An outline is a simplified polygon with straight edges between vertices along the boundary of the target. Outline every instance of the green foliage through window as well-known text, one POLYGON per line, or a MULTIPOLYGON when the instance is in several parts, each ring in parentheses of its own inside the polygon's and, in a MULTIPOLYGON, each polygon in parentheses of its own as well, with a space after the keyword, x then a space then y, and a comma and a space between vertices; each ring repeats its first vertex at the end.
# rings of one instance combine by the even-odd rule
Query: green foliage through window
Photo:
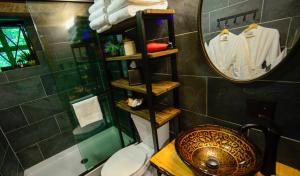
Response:
POLYGON ((23 28, 19 25, 15 25, 17 26, 0 26, 0 68, 9 67, 14 67, 22 65, 22 66, 29 63, 35 62, 31 51, 25 38, 23 28))

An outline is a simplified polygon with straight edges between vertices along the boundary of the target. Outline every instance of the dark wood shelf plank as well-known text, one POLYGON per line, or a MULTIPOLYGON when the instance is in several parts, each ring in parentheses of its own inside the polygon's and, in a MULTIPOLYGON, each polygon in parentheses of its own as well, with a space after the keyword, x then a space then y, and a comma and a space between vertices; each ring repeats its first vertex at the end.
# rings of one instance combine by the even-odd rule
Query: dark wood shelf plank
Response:
MULTIPOLYGON (((152 83, 152 91, 155 96, 158 96, 170 91, 174 89, 175 88, 179 87, 180 83, 179 82, 165 81, 162 81, 158 82, 152 83)), ((114 81, 113 82, 112 80, 111 85, 115 87, 120 88, 137 92, 145 94, 147 94, 146 86, 145 84, 134 86, 130 86, 128 80, 122 79, 114 81)))
MULTIPOLYGON (((127 56, 126 56, 109 57, 104 60, 108 61, 114 61, 131 60, 141 60, 142 58, 142 54, 138 53, 138 54, 127 56)), ((178 53, 178 49, 171 49, 167 50, 158 52, 150 53, 148 55, 149 58, 154 59, 152 58, 157 58, 170 55, 173 54, 174 54, 178 53)))
MULTIPOLYGON (((171 107, 164 108, 160 107, 155 114, 157 128, 163 125, 174 118, 178 116, 181 112, 181 111, 182 110, 171 107)), ((126 100, 122 100, 118 102, 117 101, 116 106, 119 108, 136 115, 147 120, 150 120, 149 110, 147 109, 134 110, 128 106, 126 100)))

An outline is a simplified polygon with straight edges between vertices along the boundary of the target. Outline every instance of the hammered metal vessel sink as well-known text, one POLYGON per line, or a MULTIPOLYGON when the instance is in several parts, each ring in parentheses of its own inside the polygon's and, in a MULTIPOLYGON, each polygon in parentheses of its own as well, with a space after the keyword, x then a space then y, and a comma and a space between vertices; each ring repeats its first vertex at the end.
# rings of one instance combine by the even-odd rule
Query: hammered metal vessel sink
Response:
POLYGON ((224 127, 212 125, 204 125, 193 128, 182 133, 179 136, 176 140, 176 150, 181 159, 198 175, 219 176, 241 176, 256 173, 260 168, 262 163, 262 159, 260 151, 244 137, 235 131, 224 127))

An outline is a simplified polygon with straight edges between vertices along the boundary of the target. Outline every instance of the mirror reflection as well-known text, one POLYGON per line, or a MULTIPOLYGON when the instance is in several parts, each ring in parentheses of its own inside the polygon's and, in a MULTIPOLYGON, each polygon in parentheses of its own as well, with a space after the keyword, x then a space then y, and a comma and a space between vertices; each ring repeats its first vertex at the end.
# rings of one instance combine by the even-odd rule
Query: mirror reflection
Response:
POLYGON ((211 64, 219 73, 228 78, 235 81, 250 81, 258 78, 266 74, 279 65, 285 58, 298 41, 300 34, 300 0, 291 0, 287 1, 281 0, 277 1, 267 0, 203 0, 202 5, 201 19, 203 40, 208 57, 211 64))

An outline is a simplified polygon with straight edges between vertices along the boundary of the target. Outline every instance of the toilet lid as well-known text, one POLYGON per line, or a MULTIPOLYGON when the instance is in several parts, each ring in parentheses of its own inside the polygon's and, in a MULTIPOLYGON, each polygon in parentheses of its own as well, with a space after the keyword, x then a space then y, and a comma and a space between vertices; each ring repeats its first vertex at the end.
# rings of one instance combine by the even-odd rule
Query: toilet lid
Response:
POLYGON ((104 165, 102 169, 101 174, 103 176, 129 176, 133 174, 143 167, 147 158, 147 156, 145 152, 135 146, 129 146, 119 151, 112 156, 104 165))

